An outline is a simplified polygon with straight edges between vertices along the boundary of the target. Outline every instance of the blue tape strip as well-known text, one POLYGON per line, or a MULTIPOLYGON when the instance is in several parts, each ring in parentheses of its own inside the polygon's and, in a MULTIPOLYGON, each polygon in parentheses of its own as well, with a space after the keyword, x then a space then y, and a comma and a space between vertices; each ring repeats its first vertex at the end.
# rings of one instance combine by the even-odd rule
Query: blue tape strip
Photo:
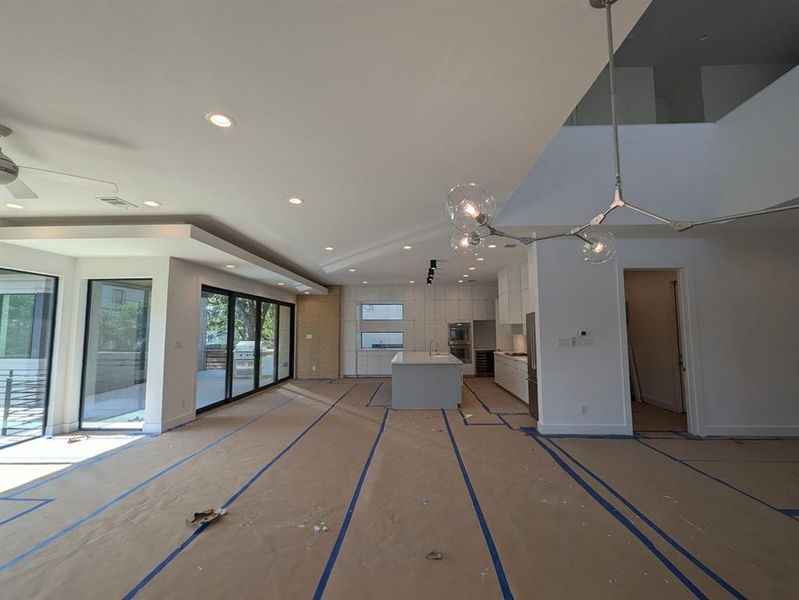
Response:
POLYGON ((314 600, 321 600, 343 543, 347 531, 353 516, 356 505, 368 471, 377 447, 384 431, 387 418, 390 411, 386 410, 375 438, 362 470, 346 514, 333 547, 319 581, 313 597, 314 600))
POLYGON ((0 497, 0 501, 25 502, 32 502, 37 504, 19 513, 0 521, 0 526, 4 525, 17 519, 53 501, 55 499, 27 499, 8 497, 0 497))
POLYGON ((791 517, 782 512, 782 510, 769 503, 754 496, 719 478, 708 473, 689 463, 651 445, 640 439, 636 439, 639 443, 652 450, 690 469, 695 472, 724 486, 774 511, 784 516, 791 517))
POLYGON ((623 514, 605 499, 553 450, 544 443, 539 435, 533 435, 530 428, 522 428, 522 431, 530 435, 571 478, 579 485, 612 516, 626 528, 670 571, 698 598, 705 599, 709 598, 663 554, 646 535, 623 514))
POLYGON ((486 520, 484 516, 474 489, 451 428, 449 422, 446 412, 442 408, 441 412, 443 416, 448 434, 467 489, 469 494, 486 543, 488 548, 499 583, 502 594, 504 600, 513 600, 514 597, 512 593, 498 552, 486 520))
POLYGON ((745 596, 693 555, 657 525, 641 511, 601 478, 554 441, 549 442, 592 477, 603 487, 626 506, 681 554, 738 600, 745 600, 745 596))
MULTIPOLYGON (((337 406, 339 402, 356 387, 353 385, 313 421, 285 447, 265 465, 260 469, 240 488, 221 506, 226 509, 231 505, 265 473, 292 448, 317 424, 337 406)), ((122 599, 127 600, 134 597, 170 563, 208 528, 209 523, 204 523, 196 529, 127 593, 122 599)))
POLYGON ((383 384, 381 380, 366 404, 367 407, 371 406, 373 401, 383 384))
POLYGON ((501 414, 506 415, 525 415, 529 416, 529 412, 495 412, 483 401, 472 387, 468 385, 464 377, 463 384, 474 396, 477 400, 488 413, 497 415, 501 414))
POLYGON ((0 573, 6 570, 32 555, 36 553, 93 518, 104 512, 109 508, 159 478, 183 464, 204 453, 231 436, 271 413, 284 406, 301 395, 296 394, 290 398, 238 427, 198 450, 175 462, 104 504, 95 510, 41 541, 28 550, 8 561, 0 565, 0 573))

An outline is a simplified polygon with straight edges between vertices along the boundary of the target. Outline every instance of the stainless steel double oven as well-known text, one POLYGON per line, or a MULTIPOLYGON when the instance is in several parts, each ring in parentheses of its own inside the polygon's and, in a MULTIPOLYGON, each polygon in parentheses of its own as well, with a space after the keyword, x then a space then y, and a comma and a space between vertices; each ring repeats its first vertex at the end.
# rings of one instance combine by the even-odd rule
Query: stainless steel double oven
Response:
POLYGON ((464 363, 468 364, 472 362, 471 337, 471 322, 456 322, 448 324, 448 335, 449 349, 450 353, 459 359, 464 363))

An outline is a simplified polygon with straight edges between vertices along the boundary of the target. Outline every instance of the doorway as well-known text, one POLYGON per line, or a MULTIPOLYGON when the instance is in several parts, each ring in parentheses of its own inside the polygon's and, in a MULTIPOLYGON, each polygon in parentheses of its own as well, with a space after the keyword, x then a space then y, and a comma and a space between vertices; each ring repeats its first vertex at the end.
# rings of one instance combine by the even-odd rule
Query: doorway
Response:
POLYGON ((681 315, 681 295, 679 271, 675 269, 624 269, 624 282, 630 385, 632 403, 633 429, 637 432, 687 432, 685 368, 681 315))

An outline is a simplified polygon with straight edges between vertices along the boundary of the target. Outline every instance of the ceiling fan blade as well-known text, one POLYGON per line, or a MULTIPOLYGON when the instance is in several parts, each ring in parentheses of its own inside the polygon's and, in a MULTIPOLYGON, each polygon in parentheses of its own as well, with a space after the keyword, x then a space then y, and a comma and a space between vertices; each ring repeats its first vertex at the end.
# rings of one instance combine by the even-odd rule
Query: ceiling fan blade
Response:
POLYGON ((38 198, 38 195, 29 187, 19 179, 17 179, 5 186, 16 199, 22 200, 38 198))
POLYGON ((18 170, 22 173, 27 173, 46 178, 63 183, 82 185, 103 189, 114 193, 118 192, 118 187, 115 183, 108 181, 77 175, 44 169, 34 167, 20 166, 18 170))

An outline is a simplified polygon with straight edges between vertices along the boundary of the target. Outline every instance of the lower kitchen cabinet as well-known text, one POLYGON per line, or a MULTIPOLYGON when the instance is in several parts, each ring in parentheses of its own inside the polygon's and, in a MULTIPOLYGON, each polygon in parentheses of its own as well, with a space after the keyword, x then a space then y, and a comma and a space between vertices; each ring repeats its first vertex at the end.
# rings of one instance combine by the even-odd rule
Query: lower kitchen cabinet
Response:
POLYGON ((501 354, 495 353, 494 370, 495 368, 495 383, 500 386, 526 403, 529 403, 528 393, 527 368, 527 363, 523 361, 512 359, 501 354))

